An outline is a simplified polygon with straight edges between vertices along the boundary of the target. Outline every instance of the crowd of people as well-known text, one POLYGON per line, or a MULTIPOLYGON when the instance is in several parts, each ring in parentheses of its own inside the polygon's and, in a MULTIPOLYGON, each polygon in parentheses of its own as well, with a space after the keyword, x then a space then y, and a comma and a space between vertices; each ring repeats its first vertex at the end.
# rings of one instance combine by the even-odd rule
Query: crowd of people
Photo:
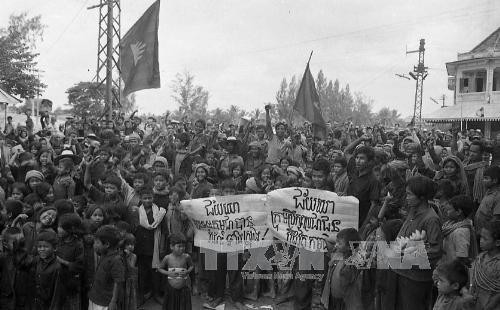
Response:
POLYGON ((56 118, 44 114, 41 119, 42 130, 36 131, 29 114, 25 125, 14 125, 10 117, 0 138, 0 222, 2 245, 0 253, 0 310, 50 309, 134 310, 156 301, 166 309, 192 309, 192 295, 202 296, 204 307, 214 309, 228 299, 236 309, 249 309, 247 301, 269 296, 275 304, 288 302, 295 309, 420 309, 500 309, 500 134, 491 142, 478 130, 441 130, 409 127, 355 126, 350 122, 328 124, 326 136, 316 138, 310 124, 294 127, 282 122, 271 124, 270 107, 266 106, 266 121, 254 120, 237 125, 217 124, 205 119, 176 121, 167 116, 160 119, 117 113, 100 121, 69 117, 63 126, 56 126, 56 118), (321 277, 263 278, 243 279, 241 267, 249 256, 239 253, 237 271, 225 267, 229 254, 218 253, 217 270, 205 269, 204 255, 194 243, 194 225, 180 207, 180 201, 220 195, 261 194, 285 187, 304 187, 336 192, 339 196, 355 196, 359 201, 359 226, 345 229, 326 239, 328 251, 321 277), (347 262, 362 246, 361 240, 393 242, 402 240, 423 241, 430 267, 399 269, 359 268, 347 262))

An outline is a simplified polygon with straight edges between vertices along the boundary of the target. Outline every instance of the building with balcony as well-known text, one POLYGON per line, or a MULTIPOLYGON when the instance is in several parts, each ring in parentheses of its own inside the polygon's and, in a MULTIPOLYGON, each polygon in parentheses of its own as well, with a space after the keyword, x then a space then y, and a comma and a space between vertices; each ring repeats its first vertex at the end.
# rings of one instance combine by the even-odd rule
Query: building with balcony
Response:
POLYGON ((433 123, 450 123, 454 124, 459 123, 463 129, 481 129, 484 133, 486 137, 493 137, 500 132, 500 27, 478 45, 469 52, 458 54, 458 60, 446 64, 448 76, 448 88, 454 92, 453 105, 438 110, 422 117, 426 122, 433 123))

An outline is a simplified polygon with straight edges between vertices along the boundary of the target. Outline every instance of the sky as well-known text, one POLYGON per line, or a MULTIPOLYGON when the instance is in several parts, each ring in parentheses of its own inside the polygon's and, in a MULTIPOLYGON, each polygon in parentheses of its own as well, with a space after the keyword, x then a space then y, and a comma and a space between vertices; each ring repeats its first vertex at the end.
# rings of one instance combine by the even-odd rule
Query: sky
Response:
MULTIPOLYGON (((342 87, 348 83, 352 92, 358 91, 372 99, 375 112, 384 107, 396 109, 404 116, 412 115, 415 95, 415 82, 396 77, 395 73, 408 75, 418 61, 418 54, 405 55, 406 50, 417 50, 421 37, 426 40, 425 65, 429 67, 429 74, 424 83, 423 115, 439 108, 429 97, 438 98, 444 94, 451 105, 453 93, 447 90, 447 75, 444 63, 457 60, 457 53, 469 51, 500 26, 500 0, 387 0, 381 1, 359 0, 161 0, 159 38, 159 59, 162 88, 136 92, 136 103, 141 112, 159 114, 178 108, 172 98, 171 84, 176 74, 188 71, 195 76, 195 83, 204 87, 210 94, 208 108, 227 108, 233 104, 249 111, 275 101, 275 95, 283 78, 301 77, 310 53, 314 51, 310 64, 311 71, 315 78, 320 69, 328 79, 338 79, 342 87)), ((97 4, 99 0, 3 0, 0 15, 0 26, 7 26, 9 15, 26 11, 31 16, 42 14, 42 21, 46 26, 42 40, 37 47, 39 67, 43 82, 48 85, 42 97, 51 99, 56 107, 67 104, 66 89, 81 81, 90 81, 95 75, 97 62, 98 9, 87 10, 88 6, 97 4)), ((121 0, 121 26, 123 35, 154 1, 150 0, 121 0)))

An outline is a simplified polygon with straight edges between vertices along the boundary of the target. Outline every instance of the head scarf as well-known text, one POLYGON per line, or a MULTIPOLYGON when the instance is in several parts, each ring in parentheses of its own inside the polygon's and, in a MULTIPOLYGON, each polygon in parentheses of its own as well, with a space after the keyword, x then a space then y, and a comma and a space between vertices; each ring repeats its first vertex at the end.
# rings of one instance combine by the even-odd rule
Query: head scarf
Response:
POLYGON ((35 170, 31 170, 27 172, 25 178, 25 182, 29 182, 27 181, 32 178, 37 178, 44 182, 45 178, 42 172, 35 170))
POLYGON ((207 177, 210 171, 210 167, 205 163, 200 163, 195 166, 195 172, 199 169, 197 168, 201 168, 205 170, 207 175, 207 177))
POLYGON ((453 161, 456 165, 458 168, 458 172, 457 170, 456 174, 460 179, 461 184, 461 188, 456 190, 460 190, 463 194, 468 195, 469 195, 469 189, 467 175, 466 175, 464 167, 461 160, 456 156, 451 155, 444 158, 442 164, 443 168, 447 161, 453 161))
POLYGON ((168 164, 168 160, 164 157, 160 156, 156 156, 153 163, 154 165, 154 162, 160 162, 164 164, 166 169, 168 169, 169 165, 168 164))

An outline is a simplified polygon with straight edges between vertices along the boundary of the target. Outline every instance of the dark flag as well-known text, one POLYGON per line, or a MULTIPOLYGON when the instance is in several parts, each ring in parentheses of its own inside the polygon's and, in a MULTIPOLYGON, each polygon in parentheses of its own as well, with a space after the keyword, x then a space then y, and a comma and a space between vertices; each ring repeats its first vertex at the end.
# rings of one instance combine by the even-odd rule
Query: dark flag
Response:
POLYGON ((326 139, 326 124, 321 114, 319 97, 315 87, 314 80, 309 69, 309 62, 306 67, 296 99, 294 106, 294 109, 307 120, 312 123, 313 135, 322 139, 326 139))
POLYGON ((131 93, 140 90, 160 87, 160 78, 158 58, 158 30, 160 1, 158 0, 150 6, 142 16, 129 30, 121 40, 120 47, 121 76, 124 82, 124 87, 123 94, 126 96, 131 93))

